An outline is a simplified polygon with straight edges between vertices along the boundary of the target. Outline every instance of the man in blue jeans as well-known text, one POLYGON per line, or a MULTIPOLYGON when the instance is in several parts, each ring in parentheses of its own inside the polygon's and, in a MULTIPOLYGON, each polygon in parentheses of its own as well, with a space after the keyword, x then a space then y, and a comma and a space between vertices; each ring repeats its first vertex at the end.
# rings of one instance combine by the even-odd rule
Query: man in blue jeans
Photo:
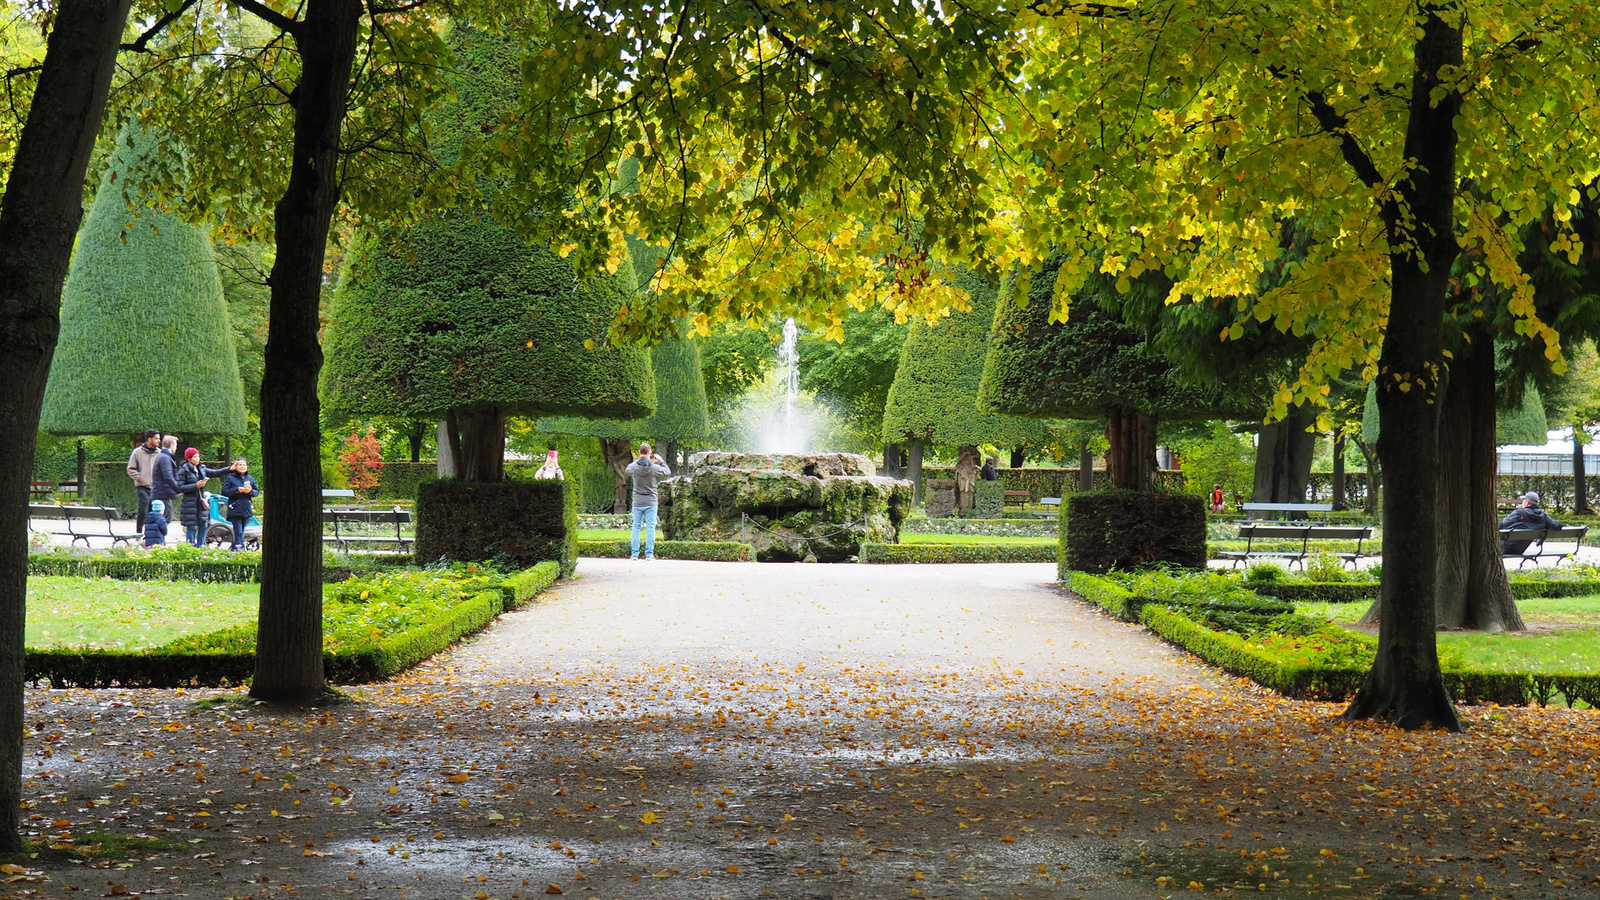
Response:
POLYGON ((657 483, 659 478, 671 475, 670 471, 659 455, 655 455, 650 444, 642 443, 637 457, 624 471, 632 480, 632 508, 631 559, 639 559, 641 525, 646 528, 645 560, 654 560, 654 548, 658 505, 657 483))

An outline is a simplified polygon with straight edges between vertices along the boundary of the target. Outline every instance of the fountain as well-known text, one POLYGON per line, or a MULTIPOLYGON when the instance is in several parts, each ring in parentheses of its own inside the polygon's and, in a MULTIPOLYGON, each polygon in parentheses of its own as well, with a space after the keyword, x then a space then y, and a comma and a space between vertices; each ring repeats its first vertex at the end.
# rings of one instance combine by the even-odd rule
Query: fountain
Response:
POLYGON ((798 409, 799 382, 798 367, 798 328, 793 318, 788 318, 784 323, 774 376, 776 396, 768 400, 772 405, 760 426, 758 444, 763 452, 776 453, 804 452, 808 447, 810 432, 798 409))

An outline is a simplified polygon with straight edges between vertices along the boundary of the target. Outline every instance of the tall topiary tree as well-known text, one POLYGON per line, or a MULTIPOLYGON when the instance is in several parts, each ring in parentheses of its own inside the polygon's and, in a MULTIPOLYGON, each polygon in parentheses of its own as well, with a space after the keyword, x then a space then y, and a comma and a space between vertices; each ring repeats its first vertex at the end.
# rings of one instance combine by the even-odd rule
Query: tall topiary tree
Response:
POLYGON ((922 320, 914 323, 902 348, 899 365, 886 402, 882 429, 884 444, 909 444, 911 451, 909 478, 919 485, 922 448, 934 443, 958 446, 957 508, 972 509, 981 442, 1007 447, 1043 439, 1046 424, 1041 421, 988 411, 977 402, 996 304, 996 286, 974 273, 963 271, 951 278, 953 284, 969 292, 970 308, 931 326, 922 320))
MULTIPOLYGON (((624 265, 617 275, 574 272, 570 264, 545 247, 531 245, 479 207, 437 213, 409 228, 369 232, 353 246, 332 303, 322 386, 327 406, 344 413, 442 419, 459 481, 502 483, 506 416, 558 414, 633 417, 650 414, 655 402, 648 355, 642 348, 607 346, 607 328, 634 286, 632 267, 624 265)), ((518 50, 514 41, 457 25, 448 40, 455 57, 457 100, 434 115, 445 162, 515 104, 518 50)), ((491 204, 496 185, 480 186, 491 204)))
POLYGON ((627 482, 624 471, 633 458, 632 443, 635 439, 648 439, 664 444, 669 465, 676 465, 676 449, 680 443, 706 438, 711 433, 699 350, 695 342, 687 339, 668 339, 652 349, 651 356, 657 405, 655 413, 647 417, 626 419, 606 418, 552 417, 539 420, 538 429, 544 433, 594 436, 600 440, 603 457, 613 473, 614 512, 621 513, 628 510, 627 482))
POLYGON ((65 287, 60 337, 45 393, 39 429, 53 434, 130 434, 150 428, 191 434, 238 435, 247 429, 245 403, 222 282, 208 232, 157 206, 146 189, 152 170, 170 164, 159 138, 131 123, 119 133, 111 159, 82 230, 65 287))

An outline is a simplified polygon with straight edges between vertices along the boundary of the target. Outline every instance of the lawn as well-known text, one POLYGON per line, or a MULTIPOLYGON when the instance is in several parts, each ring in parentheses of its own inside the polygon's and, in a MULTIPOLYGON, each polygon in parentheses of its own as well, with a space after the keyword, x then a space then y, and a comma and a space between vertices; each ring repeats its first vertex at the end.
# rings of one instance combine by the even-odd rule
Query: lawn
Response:
MULTIPOLYGON (((1591 673, 1600 672, 1600 596, 1530 599, 1519 601, 1518 606, 1526 623, 1534 629, 1554 628, 1535 632, 1496 635, 1479 633, 1440 633, 1438 642, 1443 650, 1456 652, 1468 666, 1498 671, 1525 671, 1591 673)), ((1296 612, 1315 617, 1325 617, 1341 624, 1354 624, 1365 612, 1369 604, 1296 603, 1296 612)))
POLYGON ((256 621, 260 585, 186 582, 141 582, 63 577, 29 577, 25 646, 39 648, 71 647, 115 650, 142 649, 160 646, 184 635, 208 633, 222 628, 256 621))

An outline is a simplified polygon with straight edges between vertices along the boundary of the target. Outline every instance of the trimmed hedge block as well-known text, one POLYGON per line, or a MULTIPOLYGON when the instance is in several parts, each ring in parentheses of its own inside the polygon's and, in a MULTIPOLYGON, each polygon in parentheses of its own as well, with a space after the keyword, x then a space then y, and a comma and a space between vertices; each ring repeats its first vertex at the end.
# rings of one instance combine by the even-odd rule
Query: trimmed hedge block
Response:
POLYGON ((441 559, 460 561, 505 561, 520 570, 550 559, 560 563, 562 577, 575 570, 577 555, 577 518, 576 491, 565 481, 485 483, 437 481, 418 485, 415 559, 425 562, 441 559))
POLYGON ((872 564, 918 563, 933 564, 1054 562, 1057 548, 1049 544, 1024 543, 945 544, 902 544, 862 543, 858 559, 859 563, 872 564))
MULTIPOLYGON (((654 546, 656 558, 667 559, 709 561, 732 561, 747 562, 755 559, 755 548, 750 544, 728 541, 691 541, 657 540, 654 546)), ((628 558, 631 552, 630 540, 612 540, 578 541, 578 552, 580 556, 596 558, 628 558)))
POLYGON ((556 582, 560 576, 560 563, 551 559, 507 578, 505 584, 509 592, 504 605, 507 610, 525 605, 556 582))
POLYGON ((423 625, 371 644, 354 647, 347 651, 329 652, 324 655, 325 672, 330 681, 338 683, 358 683, 381 680, 402 672, 444 650, 464 636, 480 630, 502 611, 503 598, 500 591, 492 590, 475 594, 452 606, 449 610, 423 625))
POLYGON ((1199 569, 1206 565, 1205 516, 1203 500, 1194 496, 1118 490, 1077 494, 1064 499, 1061 516, 1061 572, 1063 579, 1070 570, 1100 574, 1115 569, 1130 569, 1162 563, 1199 569))
POLYGON ((1245 586, 1261 595, 1292 602, 1330 602, 1339 603, 1370 602, 1377 599, 1379 587, 1378 582, 1244 582, 1245 586))
POLYGON ((973 517, 984 519, 999 519, 1004 517, 1004 485, 1000 480, 988 481, 980 479, 975 485, 973 517))

